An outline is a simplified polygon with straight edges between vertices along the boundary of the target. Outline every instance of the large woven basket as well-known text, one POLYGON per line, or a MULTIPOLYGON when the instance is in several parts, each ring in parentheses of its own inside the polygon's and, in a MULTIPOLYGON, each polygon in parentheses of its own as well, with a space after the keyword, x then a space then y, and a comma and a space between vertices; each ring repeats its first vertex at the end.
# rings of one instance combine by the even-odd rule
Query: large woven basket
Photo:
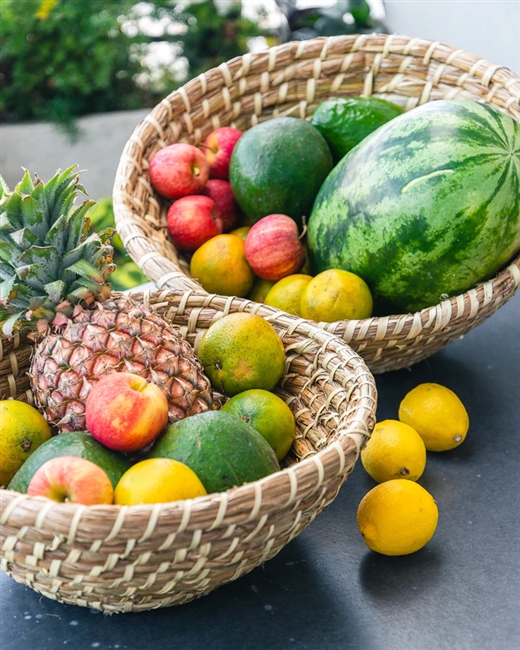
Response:
MULTIPOLYGON (((244 299, 215 297, 187 292, 156 291, 150 294, 136 293, 131 295, 170 319, 196 348, 205 330, 220 317, 236 311, 255 311, 271 322, 283 341, 286 354, 286 372, 275 391, 292 408, 297 424, 297 436, 287 459, 285 468, 259 481, 192 500, 149 506, 85 506, 60 503, 7 490, 0 490, 0 568, 16 580, 58 601, 114 612, 139 611, 186 602, 244 574, 270 558, 299 533, 331 502, 350 473, 375 422, 376 392, 374 381, 363 360, 338 338, 308 323, 244 299)), ((30 347, 24 343, 9 354, 24 350, 17 363, 19 376, 27 372, 30 347)), ((24 379, 17 388, 18 377, 11 378, 12 393, 30 398, 24 379)))
MULTIPOLYGON (((166 227, 167 204, 156 195, 150 184, 147 171, 150 157, 162 147, 180 141, 198 144, 216 127, 230 125, 243 130, 272 117, 287 115, 309 118, 319 103, 332 96, 377 96, 393 101, 408 110, 426 102, 455 97, 489 103, 520 121, 520 79, 509 70, 447 45, 415 38, 374 34, 313 39, 274 47, 263 53, 237 58, 201 75, 167 97, 138 125, 122 152, 114 188, 114 207, 117 228, 132 258, 159 288, 202 289, 190 276, 188 262, 177 253, 167 236, 166 227)), ((520 260, 520 255, 491 281, 479 284, 467 292, 416 313, 339 322, 319 325, 340 336, 362 355, 373 372, 382 372, 411 365, 429 356, 480 323, 511 297, 520 284, 520 260)))

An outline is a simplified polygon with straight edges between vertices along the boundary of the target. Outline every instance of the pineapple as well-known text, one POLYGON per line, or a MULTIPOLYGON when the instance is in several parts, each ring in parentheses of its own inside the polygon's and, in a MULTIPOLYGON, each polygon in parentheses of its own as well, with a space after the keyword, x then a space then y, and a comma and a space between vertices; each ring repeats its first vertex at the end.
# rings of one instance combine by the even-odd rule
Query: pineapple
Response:
POLYGON ((44 183, 37 177, 33 183, 27 170, 21 182, 11 192, 0 176, 0 328, 6 337, 18 331, 37 342, 30 369, 31 383, 37 406, 60 432, 85 429, 84 404, 91 387, 102 375, 115 371, 131 372, 145 377, 162 388, 168 398, 170 420, 175 421, 192 414, 218 408, 202 366, 189 343, 185 341, 174 327, 149 309, 122 294, 111 294, 107 278, 114 269, 109 241, 112 231, 90 234, 87 213, 94 203, 86 200, 80 207, 72 206, 79 190, 84 192, 75 168, 71 167, 44 183))

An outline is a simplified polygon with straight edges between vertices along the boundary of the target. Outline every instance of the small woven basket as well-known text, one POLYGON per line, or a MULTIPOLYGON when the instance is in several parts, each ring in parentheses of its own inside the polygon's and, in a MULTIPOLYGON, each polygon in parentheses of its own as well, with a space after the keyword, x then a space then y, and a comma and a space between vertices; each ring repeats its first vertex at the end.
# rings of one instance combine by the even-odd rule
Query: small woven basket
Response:
MULTIPOLYGON (((157 291, 131 294, 134 299, 150 307, 175 324, 196 349, 207 327, 230 312, 247 311, 258 313, 272 324, 283 341, 286 354, 286 373, 274 391, 290 406, 297 423, 296 439, 281 470, 261 480, 218 493, 186 501, 142 506, 90 506, 58 503, 4 489, 0 490, 0 569, 43 595, 64 602, 112 612, 140 611, 187 602, 233 580, 269 559, 306 527, 334 498, 354 467, 360 451, 375 424, 376 392, 374 381, 363 360, 338 338, 308 323, 251 301, 185 292, 157 291)), ((28 370, 25 351, 18 364, 20 374, 28 370)), ((26 343, 11 351, 11 355, 30 346, 26 343)))
MULTIPOLYGON (((330 97, 376 96, 395 102, 408 110, 429 101, 453 98, 469 99, 491 104, 520 121, 520 79, 507 69, 441 43, 401 36, 375 34, 322 38, 284 44, 258 54, 246 54, 199 76, 168 96, 138 125, 123 151, 117 171, 113 194, 116 226, 130 255, 148 277, 160 288, 204 290, 189 274, 189 264, 177 252, 167 237, 166 222, 167 202, 161 200, 150 185, 147 171, 150 158, 162 147, 180 141, 197 145, 215 128, 228 125, 245 130, 264 120, 283 115, 309 118, 319 103, 330 97)), ((373 372, 377 373, 409 366, 429 356, 480 323, 511 297, 520 284, 520 260, 520 255, 492 280, 479 284, 467 292, 416 313, 319 324, 323 328, 340 336, 363 357, 373 372)))

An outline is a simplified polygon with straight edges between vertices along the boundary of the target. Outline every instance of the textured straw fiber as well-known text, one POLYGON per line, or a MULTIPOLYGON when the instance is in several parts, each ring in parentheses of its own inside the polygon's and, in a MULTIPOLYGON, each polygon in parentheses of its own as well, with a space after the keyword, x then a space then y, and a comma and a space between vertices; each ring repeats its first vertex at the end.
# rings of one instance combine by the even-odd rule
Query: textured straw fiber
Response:
POLYGON ((148 293, 134 293, 130 295, 170 319, 196 348, 206 328, 224 315, 239 311, 254 311, 271 322, 283 341, 286 354, 286 372, 275 391, 290 406, 297 423, 297 437, 282 470, 256 482, 192 500, 144 506, 90 506, 60 503, 0 489, 0 569, 42 594, 60 601, 113 612, 139 611, 186 602, 238 577, 269 559, 298 534, 330 503, 349 475, 375 423, 376 391, 374 381, 363 360, 338 338, 311 324, 247 300, 165 290, 148 293))
MULTIPOLYGON (((243 130, 272 117, 287 115, 308 118, 319 103, 332 96, 374 96, 387 99, 409 109, 430 101, 455 98, 474 100, 490 104, 520 121, 520 79, 509 70, 442 43, 402 36, 374 34, 320 38, 277 46, 262 53, 239 57, 201 75, 165 98, 136 128, 122 153, 114 188, 114 205, 117 228, 130 254, 148 277, 160 288, 201 290, 200 285, 189 276, 189 267, 167 238, 166 227, 167 204, 156 195, 149 182, 147 170, 151 157, 162 147, 177 142, 201 143, 211 130, 221 126, 233 126, 243 130)), ((520 255, 493 280, 480 284, 468 292, 416 313, 319 325, 339 335, 364 357, 373 372, 382 372, 411 365, 429 356, 456 338, 460 337, 489 316, 512 296, 520 284, 520 255)))
POLYGON ((30 389, 30 382, 27 373, 30 361, 33 345, 31 341, 17 335, 11 338, 5 338, 0 335, 0 399, 5 399, 12 397, 22 401, 32 403, 32 397, 30 389))

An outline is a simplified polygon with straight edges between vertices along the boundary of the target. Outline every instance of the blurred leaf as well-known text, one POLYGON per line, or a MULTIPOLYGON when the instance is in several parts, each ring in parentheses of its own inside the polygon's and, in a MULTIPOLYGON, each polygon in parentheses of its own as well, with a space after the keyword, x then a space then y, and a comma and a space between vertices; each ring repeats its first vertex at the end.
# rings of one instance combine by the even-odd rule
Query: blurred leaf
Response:
POLYGON ((149 278, 147 278, 135 262, 130 261, 117 268, 109 277, 112 290, 122 291, 149 282, 149 278))
POLYGON ((366 0, 350 0, 349 5, 349 10, 351 14, 356 22, 364 26, 368 26, 370 23, 370 7, 366 0))
POLYGON ((88 0, 24 0, 21 9, 19 0, 1 0, 0 37, 0 120, 9 121, 44 120, 55 121, 72 136, 79 136, 75 119, 83 114, 152 107, 165 95, 189 79, 225 61, 248 51, 249 38, 263 33, 258 24, 241 16, 241 2, 231 3, 228 11, 221 11, 220 0, 207 0, 192 3, 163 0, 139 3, 134 0, 88 0), (162 57, 150 57, 151 47, 158 46, 176 55, 175 62, 156 63, 162 57))
MULTIPOLYGON (((95 206, 89 210, 88 216, 91 222, 90 226, 92 232, 101 233, 108 228, 115 229, 115 223, 112 198, 108 197, 99 200, 95 206)), ((114 262, 117 268, 122 267, 129 262, 131 262, 131 258, 126 250, 118 233, 115 231, 111 238, 111 243, 114 248, 114 262)), ((144 275, 145 281, 149 281, 144 275)))
POLYGON ((372 18, 369 5, 366 0, 337 0, 333 5, 322 7, 319 0, 315 0, 315 7, 296 8, 296 1, 286 0, 276 0, 276 3, 287 19, 287 29, 280 29, 285 41, 296 40, 304 40, 324 36, 330 36, 346 34, 374 32, 387 33, 387 28, 382 24, 377 22, 372 18))

